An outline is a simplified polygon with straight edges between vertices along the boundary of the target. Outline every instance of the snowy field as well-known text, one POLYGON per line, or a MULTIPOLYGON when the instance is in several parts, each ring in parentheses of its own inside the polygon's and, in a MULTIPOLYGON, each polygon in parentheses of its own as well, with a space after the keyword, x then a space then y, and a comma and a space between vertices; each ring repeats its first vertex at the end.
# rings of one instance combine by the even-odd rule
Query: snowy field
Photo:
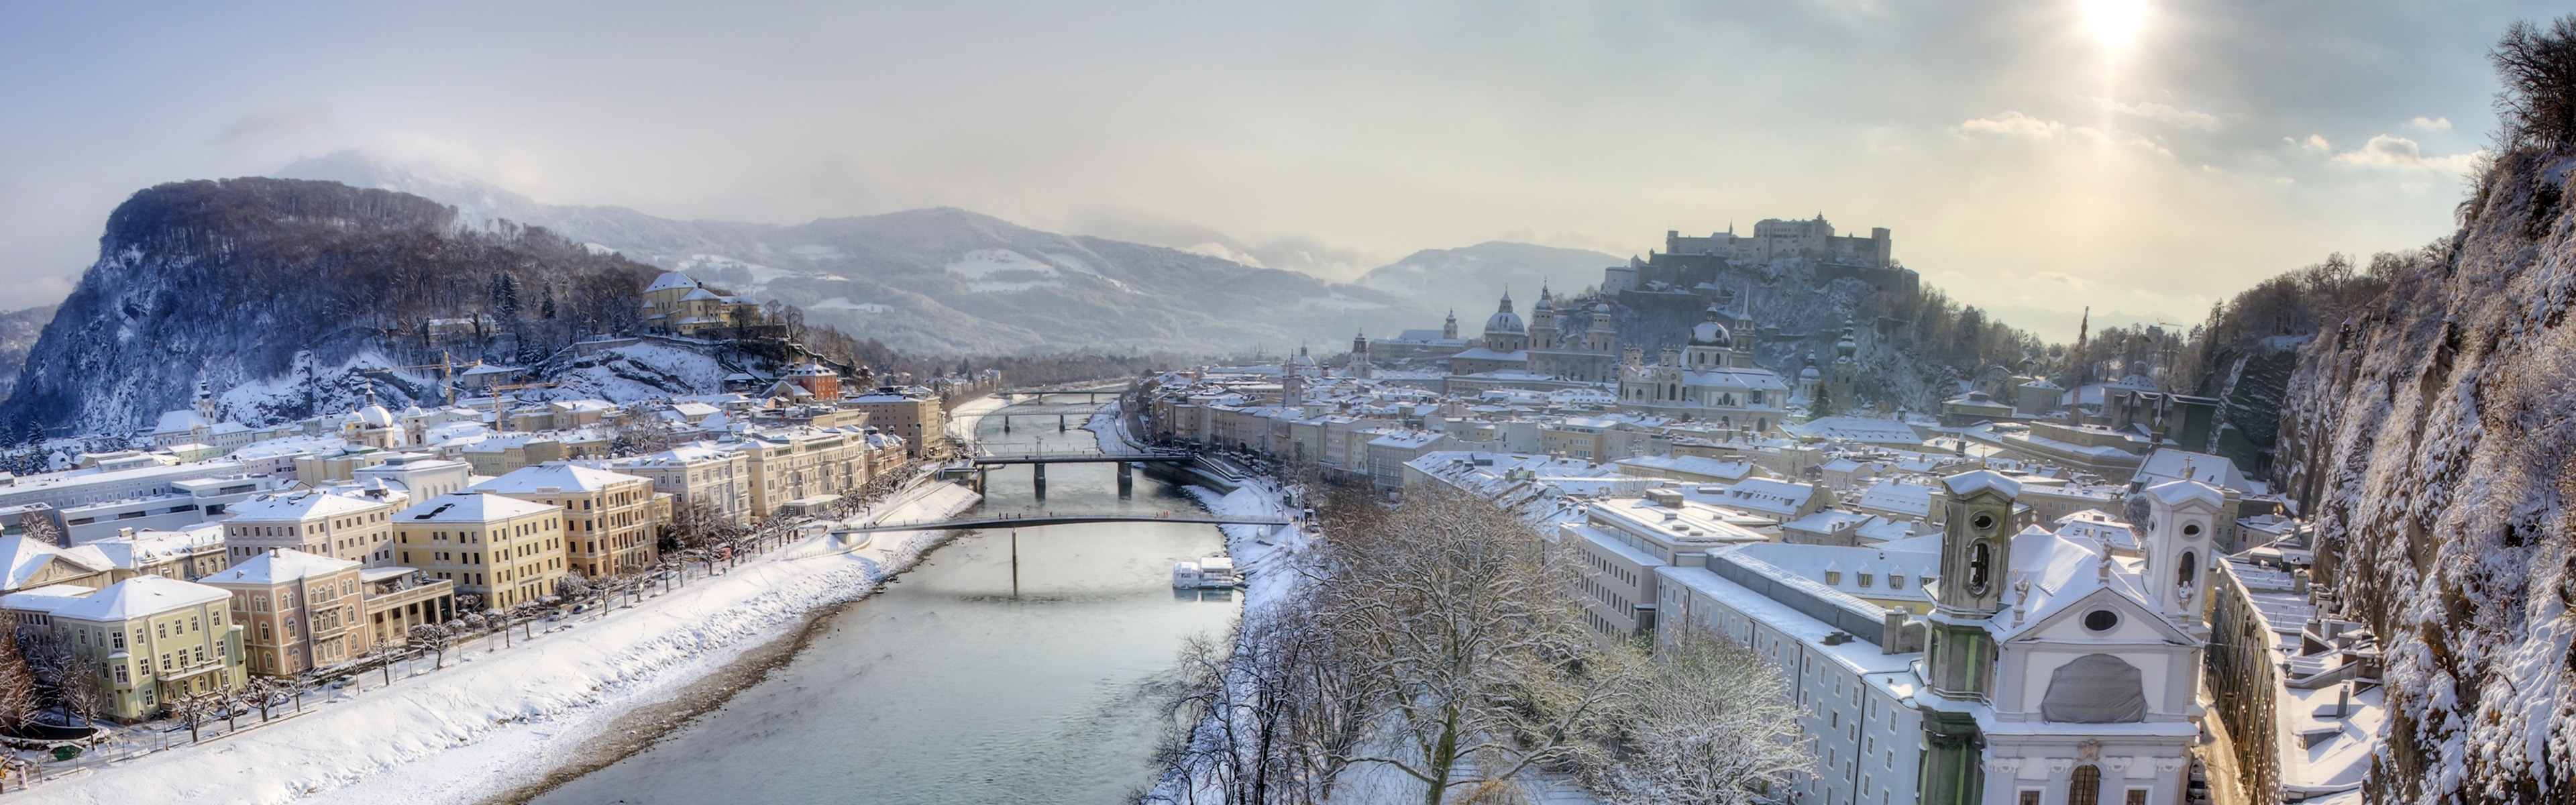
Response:
MULTIPOLYGON (((816 608, 865 596, 879 581, 912 565, 940 539, 937 532, 880 533, 866 548, 843 551, 819 536, 629 608, 605 610, 610 613, 493 653, 479 639, 449 651, 450 667, 317 706, 293 721, 199 745, 123 761, 41 784, 23 797, 26 801, 125 805, 138 802, 279 803, 296 801, 420 805, 475 802, 534 781, 578 756, 581 746, 635 706, 661 702, 769 640, 786 635, 816 608)), ((933 482, 879 508, 868 517, 942 518, 971 506, 978 496, 956 485, 933 482)))

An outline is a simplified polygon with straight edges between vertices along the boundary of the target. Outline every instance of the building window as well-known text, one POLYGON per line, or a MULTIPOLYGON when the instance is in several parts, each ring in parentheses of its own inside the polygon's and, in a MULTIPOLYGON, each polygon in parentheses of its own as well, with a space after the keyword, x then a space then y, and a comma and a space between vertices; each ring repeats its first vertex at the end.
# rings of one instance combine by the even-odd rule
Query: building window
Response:
POLYGON ((2035 789, 2023 789, 2018 792, 2018 805, 2040 805, 2042 798, 2042 792, 2035 789))
POLYGON ((129 684, 130 680, 130 673, 129 669, 125 664, 120 664, 113 667, 115 683, 121 685, 129 684))
POLYGON ((2075 768, 2070 778, 2066 805, 2098 805, 2100 789, 2100 768, 2094 765, 2084 765, 2075 768))
POLYGON ((1857 583, 1859 587, 1868 588, 1873 586, 1874 575, 1870 573, 1864 572, 1857 575, 1857 583))
POLYGON ((2133 788, 2126 790, 2125 805, 2147 805, 2148 790, 2133 788))

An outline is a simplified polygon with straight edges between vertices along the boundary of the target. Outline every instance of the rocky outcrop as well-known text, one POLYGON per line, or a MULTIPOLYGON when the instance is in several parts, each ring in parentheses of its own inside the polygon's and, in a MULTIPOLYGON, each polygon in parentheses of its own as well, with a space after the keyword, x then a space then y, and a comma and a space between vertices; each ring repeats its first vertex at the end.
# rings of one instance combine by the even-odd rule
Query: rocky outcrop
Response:
POLYGON ((227 398, 227 415, 250 423, 297 417, 347 404, 354 391, 347 372, 358 364, 393 365, 484 358, 513 363, 546 358, 578 338, 634 329, 639 295, 654 270, 535 229, 466 230, 454 226, 454 209, 416 196, 326 182, 248 178, 166 184, 140 191, 112 213, 101 241, 100 256, 46 326, 16 376, 16 393, 0 406, 0 425, 13 442, 40 436, 127 432, 149 426, 160 412, 191 406, 201 382, 220 394, 239 388, 260 392, 227 398), (471 332, 432 342, 429 321, 468 317, 471 332))
POLYGON ((2500 158, 2463 209, 2464 224, 2448 245, 2397 278, 2381 301, 2304 346, 2284 403, 2275 486, 2297 497, 2317 520, 2320 573, 2336 590, 2340 616, 2365 621, 2384 637, 2386 694, 2395 715, 2368 789, 2378 802, 2559 801, 2576 783, 2576 655, 2570 648, 2576 633, 2576 508, 2576 393, 2576 224, 2563 203, 2576 153, 2554 153, 2516 152, 2500 158))

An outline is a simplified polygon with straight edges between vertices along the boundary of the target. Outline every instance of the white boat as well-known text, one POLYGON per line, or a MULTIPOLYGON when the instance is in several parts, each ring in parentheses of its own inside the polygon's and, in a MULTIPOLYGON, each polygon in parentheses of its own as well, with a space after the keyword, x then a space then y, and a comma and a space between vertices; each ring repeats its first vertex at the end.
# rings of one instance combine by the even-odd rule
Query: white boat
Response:
POLYGON ((1223 556, 1212 556, 1197 562, 1176 562, 1173 573, 1173 586, 1177 589, 1229 589, 1239 585, 1241 580, 1232 558, 1223 556))

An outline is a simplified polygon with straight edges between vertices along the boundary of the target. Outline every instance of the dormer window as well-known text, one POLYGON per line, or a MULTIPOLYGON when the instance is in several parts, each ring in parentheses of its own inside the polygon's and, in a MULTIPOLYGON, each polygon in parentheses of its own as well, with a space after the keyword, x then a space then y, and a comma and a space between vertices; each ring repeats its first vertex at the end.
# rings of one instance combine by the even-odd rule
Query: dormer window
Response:
POLYGON ((1841 580, 1842 575, 1841 571, 1829 570, 1825 572, 1825 580, 1828 585, 1839 585, 1841 580))
POLYGON ((1864 572, 1858 574, 1857 579, 1858 587, 1867 588, 1873 587, 1874 575, 1870 573, 1864 572))

